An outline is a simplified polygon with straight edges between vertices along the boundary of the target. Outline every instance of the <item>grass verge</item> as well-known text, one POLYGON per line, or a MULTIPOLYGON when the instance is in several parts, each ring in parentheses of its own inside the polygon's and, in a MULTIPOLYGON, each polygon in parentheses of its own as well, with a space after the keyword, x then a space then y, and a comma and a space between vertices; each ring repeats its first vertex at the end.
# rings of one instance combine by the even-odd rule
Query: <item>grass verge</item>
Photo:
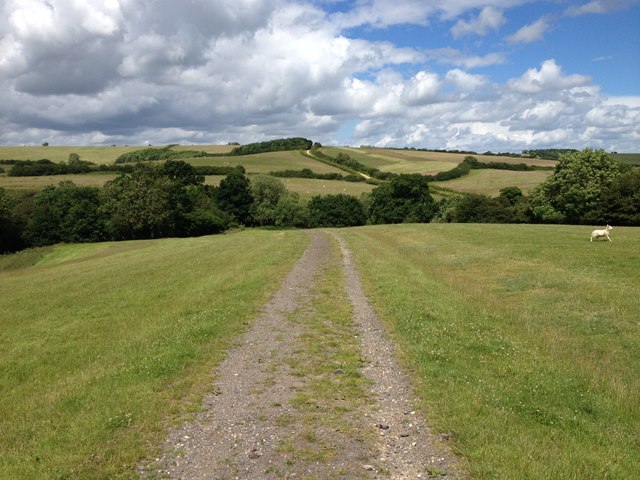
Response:
POLYGON ((473 478, 486 479, 562 478, 567 479, 640 478, 640 376, 640 317, 637 293, 640 289, 639 229, 617 228, 612 242, 589 242, 590 227, 561 226, 433 225, 356 228, 340 232, 353 251, 367 289, 398 344, 403 358, 416 374, 419 395, 437 432, 451 432, 455 450, 467 459, 473 478))
POLYGON ((305 248, 309 238, 302 232, 249 231, 211 237, 81 245, 62 245, 19 262, 0 274, 0 312, 0 432, 0 479, 111 479, 136 478, 135 465, 139 459, 151 455, 164 438, 167 419, 176 419, 198 408, 212 368, 220 359, 230 339, 241 333, 305 248))

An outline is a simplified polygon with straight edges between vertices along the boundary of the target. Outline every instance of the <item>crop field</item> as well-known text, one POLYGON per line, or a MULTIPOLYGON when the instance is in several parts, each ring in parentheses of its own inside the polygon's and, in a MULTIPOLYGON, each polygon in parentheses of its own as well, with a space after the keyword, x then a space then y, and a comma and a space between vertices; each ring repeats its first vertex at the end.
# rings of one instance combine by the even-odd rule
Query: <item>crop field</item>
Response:
MULTIPOLYGON (((334 156, 340 151, 347 153, 353 158, 368 166, 395 173, 410 173, 433 174, 451 169, 463 161, 467 154, 398 149, 354 148, 322 148, 327 153, 334 156)), ((472 155, 481 162, 499 162, 513 164, 524 163, 530 165, 554 167, 558 162, 548 160, 510 157, 506 156, 472 155)))
POLYGON ((132 478, 137 460, 163 441, 168 420, 178 418, 198 408, 214 364, 220 360, 228 341, 242 331, 304 250, 308 240, 306 233, 298 231, 278 232, 249 231, 211 237, 114 243, 63 245, 0 257, 0 291, 8 293, 0 297, 0 431, 0 476, 3 480, 92 479, 132 478))
POLYGON ((612 158, 620 162, 627 163, 635 165, 640 165, 640 154, 634 153, 619 153, 621 154, 616 153, 611 155, 612 158))
POLYGON ((545 180, 548 176, 552 174, 552 171, 517 171, 486 169, 473 170, 466 176, 443 182, 433 182, 433 186, 446 188, 458 192, 483 194, 491 196, 497 196, 502 188, 513 186, 518 186, 526 194, 545 180))
POLYGON ((302 201, 308 201, 312 197, 318 195, 341 194, 346 194, 358 197, 363 193, 369 192, 376 186, 362 182, 330 181, 315 179, 281 178, 287 190, 298 193, 302 201))
POLYGON ((183 159, 194 165, 229 166, 242 165, 248 173, 268 173, 272 171, 292 169, 290 170, 299 170, 307 168, 317 173, 338 173, 345 174, 344 171, 310 158, 297 151, 284 151, 282 152, 273 152, 242 156, 218 157, 183 159))
POLYGON ((49 146, 45 147, 41 146, 0 146, 0 160, 12 159, 15 160, 31 160, 48 159, 56 163, 68 161, 69 154, 74 153, 78 154, 81 160, 88 161, 98 164, 108 164, 113 163, 122 154, 137 150, 146 147, 138 146, 107 146, 103 147, 71 146, 49 146))
POLYGON ((485 479, 563 478, 567 479, 640 478, 640 376, 640 313, 637 293, 640 289, 640 257, 636 254, 640 236, 639 228, 615 228, 612 242, 589 242, 590 227, 563 226, 457 225, 432 224, 358 228, 340 231, 355 255, 369 293, 398 346, 398 353, 414 373, 427 416, 438 432, 447 432, 456 450, 467 459, 472 478, 485 479))
POLYGON ((112 172, 96 172, 98 173, 82 174, 39 176, 11 177, 6 175, 0 175, 0 187, 11 190, 39 190, 49 185, 57 186, 61 181, 70 181, 79 186, 93 186, 102 187, 107 182, 118 175, 112 172))

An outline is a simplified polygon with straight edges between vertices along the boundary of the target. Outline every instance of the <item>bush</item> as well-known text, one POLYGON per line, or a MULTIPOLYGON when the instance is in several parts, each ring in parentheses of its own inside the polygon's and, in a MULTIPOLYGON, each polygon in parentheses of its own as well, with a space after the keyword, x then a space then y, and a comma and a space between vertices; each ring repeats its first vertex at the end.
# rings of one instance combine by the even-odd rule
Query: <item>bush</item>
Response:
POLYGON ((356 197, 344 194, 335 194, 337 195, 314 196, 308 204, 309 220, 309 224, 312 228, 319 227, 344 227, 364 225, 366 222, 366 215, 362 204, 356 197))
POLYGON ((436 211, 435 204, 429 190, 428 178, 418 174, 401 174, 393 177, 390 182, 379 186, 372 190, 369 202, 369 216, 373 224, 400 223, 406 222, 419 223, 429 222, 436 211))

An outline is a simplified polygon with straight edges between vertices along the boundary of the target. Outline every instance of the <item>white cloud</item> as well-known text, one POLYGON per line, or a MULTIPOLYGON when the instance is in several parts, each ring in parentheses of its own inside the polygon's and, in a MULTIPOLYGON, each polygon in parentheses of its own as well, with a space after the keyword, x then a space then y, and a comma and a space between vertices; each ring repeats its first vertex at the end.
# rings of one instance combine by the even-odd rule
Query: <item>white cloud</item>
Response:
POLYGON ((404 145, 439 148, 510 150, 558 144, 580 148, 587 143, 624 150, 639 145, 639 97, 604 97, 587 76, 564 72, 556 60, 548 60, 514 78, 498 81, 491 78, 492 68, 508 62, 507 54, 485 49, 425 48, 400 48, 389 42, 368 40, 341 29, 346 25, 366 25, 369 30, 393 25, 444 22, 462 36, 498 30, 504 23, 503 11, 525 0, 431 2, 404 0, 358 0, 347 13, 330 15, 321 8, 323 0, 308 3, 296 0, 192 0, 188 8, 173 0, 6 0, 0 7, 0 143, 72 144, 207 143, 245 142, 284 136, 305 136, 329 145, 355 125, 352 144, 404 145), (481 67, 483 75, 473 73, 481 67))
POLYGON ((569 89, 586 85, 590 81, 589 77, 574 74, 566 76, 562 74, 561 68, 554 59, 544 61, 539 70, 532 68, 520 77, 509 81, 508 85, 510 89, 519 93, 530 94, 535 94, 551 90, 558 90, 569 89))
POLYGON ((447 72, 446 77, 459 91, 467 92, 477 90, 487 84, 487 78, 482 75, 473 75, 459 69, 454 69, 447 72))
POLYGON ((576 6, 572 6, 566 9, 565 15, 572 16, 576 16, 588 14, 605 14, 614 11, 623 9, 637 2, 637 0, 595 0, 576 6))
POLYGON ((497 31, 506 21, 502 11, 488 5, 487 7, 483 8, 478 17, 470 21, 460 20, 452 27, 451 32, 455 39, 466 35, 478 35, 482 36, 487 34, 491 31, 497 31))
POLYGON ((491 66, 501 64, 505 62, 506 58, 504 54, 499 52, 489 53, 481 56, 473 55, 468 55, 458 50, 451 48, 443 48, 425 51, 426 58, 432 59, 442 64, 449 65, 471 69, 491 66))
POLYGON ((531 43, 542 39, 544 35, 550 28, 549 18, 543 17, 532 23, 521 28, 515 33, 507 37, 507 40, 512 43, 531 43))

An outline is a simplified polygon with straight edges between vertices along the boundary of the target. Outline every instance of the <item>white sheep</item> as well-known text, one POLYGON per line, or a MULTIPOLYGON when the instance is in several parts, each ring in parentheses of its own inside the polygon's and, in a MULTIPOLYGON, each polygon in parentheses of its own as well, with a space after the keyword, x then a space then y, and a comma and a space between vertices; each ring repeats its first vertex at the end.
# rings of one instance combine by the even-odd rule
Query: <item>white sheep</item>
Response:
POLYGON ((591 234, 591 239, 590 241, 592 242, 594 238, 604 237, 610 241, 612 241, 610 237, 609 238, 609 233, 612 228, 614 228, 609 225, 607 225, 605 229, 599 230, 594 230, 591 234))

